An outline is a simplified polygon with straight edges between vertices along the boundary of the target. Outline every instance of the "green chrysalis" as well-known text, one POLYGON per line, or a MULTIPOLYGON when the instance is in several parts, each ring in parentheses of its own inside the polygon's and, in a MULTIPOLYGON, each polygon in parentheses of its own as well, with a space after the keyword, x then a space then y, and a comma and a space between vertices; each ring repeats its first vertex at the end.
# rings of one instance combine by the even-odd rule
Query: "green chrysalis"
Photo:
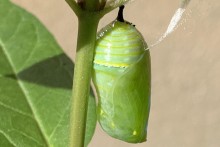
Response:
POLYGON ((113 137, 131 143, 137 143, 146 141, 148 120, 150 107, 151 76, 150 65, 150 54, 148 49, 146 51, 147 45, 139 31, 131 23, 124 21, 122 12, 124 7, 120 7, 117 19, 108 25, 99 32, 95 50, 94 64, 93 69, 93 80, 96 90, 99 99, 97 109, 98 120, 103 130, 113 137))

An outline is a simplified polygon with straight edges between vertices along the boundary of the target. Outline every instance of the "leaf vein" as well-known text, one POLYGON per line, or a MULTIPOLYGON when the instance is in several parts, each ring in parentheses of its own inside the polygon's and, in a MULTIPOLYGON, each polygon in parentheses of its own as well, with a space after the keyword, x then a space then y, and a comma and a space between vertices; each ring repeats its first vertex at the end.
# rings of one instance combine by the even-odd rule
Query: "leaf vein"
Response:
POLYGON ((25 113, 8 105, 7 105, 0 101, 0 106, 5 107, 3 108, 9 109, 15 112, 25 116, 29 117, 33 119, 33 116, 25 113))
MULTIPOLYGON (((28 97, 29 97, 28 93, 25 88, 25 87, 22 82, 21 82, 18 80, 17 81, 20 87, 22 92, 24 93, 26 101, 27 101, 27 103, 29 106, 33 114, 35 120, 41 133, 42 137, 43 137, 45 142, 47 145, 48 147, 50 143, 49 142, 46 135, 44 134, 46 134, 44 129, 43 128, 41 124, 41 122, 37 115, 37 113, 28 97)), ((0 44, 2 45, 3 52, 8 60, 10 65, 11 65, 12 69, 15 74, 17 80, 18 79, 19 79, 16 73, 16 71, 12 61, 11 60, 10 55, 7 53, 6 48, 2 42, 2 40, 0 40, 0 44)))
POLYGON ((61 123, 63 119, 61 118, 65 118, 64 117, 66 113, 69 109, 70 105, 70 103, 69 103, 64 112, 60 118, 58 123, 57 124, 54 128, 50 135, 49 136, 50 140, 52 138, 58 127, 61 123))
POLYGON ((6 40, 5 39, 5 44, 13 38, 18 31, 21 26, 23 19, 21 16, 20 19, 15 29, 13 34, 6 40))
POLYGON ((39 144, 39 145, 44 147, 44 145, 40 143, 34 138, 27 134, 15 129, 14 129, 10 131, 15 132, 16 132, 20 134, 30 140, 31 140, 36 143, 39 144))
POLYGON ((21 67, 21 70, 25 65, 29 60, 30 60, 33 55, 33 54, 37 48, 37 43, 38 45, 39 39, 37 33, 37 29, 38 28, 34 27, 35 28, 35 32, 37 39, 35 40, 37 40, 33 46, 32 49, 29 54, 27 59, 26 59, 21 67))
POLYGON ((10 137, 10 136, 7 135, 4 131, 0 130, 0 133, 5 136, 8 141, 15 147, 16 147, 16 145, 12 140, 10 137))

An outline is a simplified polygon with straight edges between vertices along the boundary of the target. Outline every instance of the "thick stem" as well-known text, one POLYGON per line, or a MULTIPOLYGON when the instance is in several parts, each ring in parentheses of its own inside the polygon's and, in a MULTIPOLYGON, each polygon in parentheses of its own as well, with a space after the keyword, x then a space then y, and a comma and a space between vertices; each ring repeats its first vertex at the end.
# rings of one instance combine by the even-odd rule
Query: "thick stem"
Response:
POLYGON ((87 14, 80 16, 79 19, 78 37, 77 44, 77 49, 75 65, 74 73, 73 86, 72 100, 71 111, 71 123, 70 146, 68 147, 84 147, 84 143, 86 126, 86 119, 87 115, 88 101, 90 86, 91 74, 93 63, 93 54, 95 45, 97 28, 99 20, 96 15, 88 14, 87 12, 87 14))

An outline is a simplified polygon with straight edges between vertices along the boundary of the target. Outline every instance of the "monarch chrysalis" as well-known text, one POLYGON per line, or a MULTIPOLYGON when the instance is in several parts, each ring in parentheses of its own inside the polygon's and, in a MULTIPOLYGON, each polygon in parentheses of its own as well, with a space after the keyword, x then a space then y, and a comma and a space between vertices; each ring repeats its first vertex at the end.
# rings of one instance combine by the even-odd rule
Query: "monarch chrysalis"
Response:
POLYGON ((148 119, 150 108, 150 87, 151 83, 150 62, 150 54, 148 49, 146 51, 147 45, 139 31, 135 27, 135 26, 123 19, 123 7, 120 7, 117 19, 105 27, 99 32, 96 44, 94 61, 93 72, 93 80, 99 100, 97 108, 98 121, 99 121, 103 130, 113 137, 127 142, 136 143, 146 141, 148 119))

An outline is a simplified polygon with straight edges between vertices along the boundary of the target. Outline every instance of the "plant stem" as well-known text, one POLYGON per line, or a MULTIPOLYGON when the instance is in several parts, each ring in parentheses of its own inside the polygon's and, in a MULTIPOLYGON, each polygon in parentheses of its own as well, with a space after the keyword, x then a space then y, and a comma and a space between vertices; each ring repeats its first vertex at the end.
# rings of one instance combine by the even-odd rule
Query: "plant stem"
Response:
POLYGON ((100 18, 96 15, 91 13, 85 12, 85 14, 83 14, 79 17, 77 48, 75 66, 74 73, 72 97, 71 114, 71 121, 70 146, 68 147, 84 147, 84 143, 86 126, 86 119, 87 115, 88 101, 90 86, 91 74, 93 63, 93 56, 96 38, 96 35, 98 23, 100 18))

